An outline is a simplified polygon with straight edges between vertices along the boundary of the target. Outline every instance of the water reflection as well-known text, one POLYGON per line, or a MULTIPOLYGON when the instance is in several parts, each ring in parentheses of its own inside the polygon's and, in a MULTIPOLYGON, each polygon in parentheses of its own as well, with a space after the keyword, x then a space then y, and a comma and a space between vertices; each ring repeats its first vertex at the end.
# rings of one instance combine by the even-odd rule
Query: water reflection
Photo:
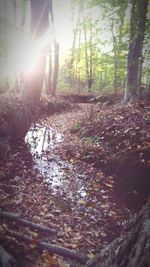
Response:
POLYGON ((70 195, 71 198, 77 199, 82 198, 86 198, 87 194, 85 187, 83 183, 82 174, 78 173, 78 171, 73 167, 71 163, 64 161, 54 154, 56 146, 63 141, 64 137, 54 129, 46 126, 39 123, 32 126, 25 137, 25 141, 28 145, 31 153, 33 157, 35 164, 35 168, 37 168, 45 179, 45 180, 51 187, 55 191, 60 190, 70 195))
MULTIPOLYGON (((52 209, 53 213, 58 213, 62 211, 73 211, 76 216, 75 221, 81 218, 77 215, 85 216, 85 221, 96 222, 100 219, 100 228, 104 224, 102 219, 114 208, 113 204, 109 198, 109 193, 108 189, 104 185, 104 189, 102 186, 101 177, 94 179, 97 175, 97 173, 95 174, 91 168, 89 173, 85 168, 80 165, 76 165, 68 162, 61 159, 56 152, 56 148, 58 148, 65 137, 59 133, 54 129, 46 126, 39 123, 37 123, 31 127, 25 138, 25 140, 28 145, 32 155, 35 164, 34 167, 36 169, 42 174, 46 183, 52 190, 51 199, 53 199, 54 208, 52 209)), ((99 171, 99 175, 101 175, 99 171)))
POLYGON ((59 133, 58 133, 52 128, 45 126, 44 126, 39 123, 37 123, 31 127, 27 134, 25 138, 26 143, 28 143, 30 150, 34 158, 39 158, 42 154, 45 151, 50 147, 52 147, 57 143, 61 142, 63 140, 63 136, 59 133))

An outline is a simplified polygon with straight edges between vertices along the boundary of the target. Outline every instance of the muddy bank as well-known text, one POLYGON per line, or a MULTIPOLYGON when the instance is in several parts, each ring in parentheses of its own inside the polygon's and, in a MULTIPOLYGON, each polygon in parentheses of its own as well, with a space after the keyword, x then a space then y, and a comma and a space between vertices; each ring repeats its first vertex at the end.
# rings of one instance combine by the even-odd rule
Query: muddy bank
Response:
POLYGON ((69 158, 79 158, 84 161, 91 163, 95 168, 103 170, 107 176, 114 175, 115 187, 126 204, 128 202, 128 207, 134 210, 139 210, 146 200, 150 193, 149 189, 150 183, 149 176, 150 178, 149 152, 150 154, 149 139, 150 134, 149 129, 149 106, 127 105, 129 106, 124 107, 117 105, 110 107, 105 107, 99 104, 92 106, 86 118, 81 120, 71 129, 71 134, 78 137, 80 142, 72 141, 72 147, 65 143, 66 155, 69 158))
POLYGON ((39 107, 37 106, 26 104, 28 103, 25 104, 21 96, 22 95, 12 95, 5 94, 0 96, 0 120, 1 124, 0 125, 0 139, 1 137, 3 142, 3 138, 7 139, 10 143, 12 142, 16 142, 18 139, 23 138, 29 129, 31 125, 31 123, 35 121, 38 118, 39 114, 39 107))
POLYGON ((8 94, 4 94, 0 96, 0 147, 3 151, 7 153, 8 147, 11 145, 9 144, 15 142, 18 140, 25 137, 26 134, 31 126, 31 124, 36 122, 39 118, 41 116, 51 115, 58 112, 63 112, 72 109, 76 108, 76 106, 68 102, 57 97, 49 99, 45 97, 42 98, 38 105, 31 103, 25 103, 22 95, 18 95, 8 94))

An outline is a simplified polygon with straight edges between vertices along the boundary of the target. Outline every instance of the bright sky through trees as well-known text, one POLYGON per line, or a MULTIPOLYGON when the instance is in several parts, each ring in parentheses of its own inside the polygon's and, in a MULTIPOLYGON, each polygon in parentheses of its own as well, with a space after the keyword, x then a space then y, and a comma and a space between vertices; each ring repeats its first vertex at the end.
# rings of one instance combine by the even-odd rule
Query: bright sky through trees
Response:
MULTIPOLYGON (((20 29, 21 21, 22 8, 20 2, 16 3, 18 4, 16 12, 16 20, 15 17, 15 13, 11 1, 9 2, 2 1, 1 11, 7 8, 6 16, 9 23, 9 28, 7 32, 7 54, 5 59, 1 57, 1 63, 7 65, 3 68, 4 72, 4 75, 21 70, 31 70, 34 66, 41 48, 41 42, 47 44, 49 40, 48 32, 43 38, 42 41, 40 39, 38 43, 32 42, 29 36, 29 32, 30 14, 29 2, 27 2, 26 12, 26 16, 24 34, 22 34, 22 30, 20 29)), ((72 16, 71 1, 67 0, 59 1, 61 0, 56 0, 52 2, 54 6, 55 26, 56 39, 60 45, 60 61, 68 49, 72 46, 73 35, 72 28, 72 16)), ((100 16, 100 11, 98 8, 91 10, 91 15, 96 18, 100 16)), ((78 9, 77 8, 73 11, 75 15, 75 19, 77 19, 78 13, 78 9)), ((103 37, 107 36, 105 34, 103 37)), ((3 12, 0 13, 3 15, 3 12)))
MULTIPOLYGON (((54 2, 54 7, 55 23, 56 35, 57 39, 60 44, 60 52, 64 53, 65 52, 72 47, 73 37, 73 31, 72 26, 73 28, 72 21, 72 15, 73 17, 72 11, 74 14, 74 20, 77 22, 79 10, 77 5, 73 8, 75 9, 73 11, 71 5, 71 0, 57 0, 55 1, 54 2)), ((90 14, 91 18, 95 20, 100 19, 102 16, 102 10, 97 6, 98 7, 91 8, 87 10, 85 10, 86 14, 90 14)), ((107 27, 107 31, 103 32, 102 37, 105 42, 105 39, 108 39, 108 35, 110 38, 110 32, 109 34, 108 29, 107 27)), ((110 48, 105 46, 103 48, 105 51, 110 49, 110 48)), ((102 26, 103 26, 103 22, 101 21, 102 26)))
MULTIPOLYGON (((9 73, 27 69, 28 70, 32 69, 34 65, 35 65, 41 49, 41 44, 46 46, 50 39, 49 33, 48 32, 43 36, 42 40, 37 41, 33 43, 29 34, 30 14, 29 1, 27 1, 25 21, 24 30, 24 34, 22 35, 21 23, 22 15, 22 10, 21 1, 17 1, 16 19, 14 19, 15 15, 15 12, 11 1, 7 1, 1 0, 1 8, 0 16, 6 13, 1 10, 7 9, 6 16, 9 23, 7 34, 7 54, 5 59, 3 58, 0 59, 0 64, 6 65, 8 66, 3 68, 5 74, 9 74, 9 73)), ((73 32, 72 17, 74 12, 74 23, 76 22, 78 17, 79 9, 78 5, 76 5, 72 8, 71 4, 71 0, 55 0, 53 2, 55 25, 54 24, 55 29, 56 41, 59 42, 60 48, 60 63, 66 53, 68 49, 72 48, 73 38, 73 32)), ((96 7, 85 10, 85 14, 89 14, 92 19, 94 23, 97 19, 100 30, 97 34, 101 41, 99 45, 102 51, 107 52, 112 49, 112 45, 111 41, 107 42, 111 37, 111 33, 109 28, 107 24, 109 19, 103 19, 103 11, 97 5, 96 7)))
POLYGON ((60 44, 60 50, 63 52, 70 48, 72 44, 72 40, 73 36, 72 31, 72 23, 71 18, 72 16, 71 11, 71 7, 70 0, 60 1, 61 0, 58 0, 54 1, 54 11, 55 21, 56 37, 58 41, 60 44))

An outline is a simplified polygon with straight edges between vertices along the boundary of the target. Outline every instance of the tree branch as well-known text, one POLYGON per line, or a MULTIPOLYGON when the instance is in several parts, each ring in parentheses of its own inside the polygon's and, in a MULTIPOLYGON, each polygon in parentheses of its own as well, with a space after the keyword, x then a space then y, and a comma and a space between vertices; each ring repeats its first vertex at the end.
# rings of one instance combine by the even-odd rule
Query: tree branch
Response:
MULTIPOLYGON (((43 249, 45 249, 52 253, 68 258, 75 260, 80 263, 85 264, 89 258, 85 255, 78 252, 74 250, 69 249, 56 245, 43 242, 36 240, 35 245, 40 248, 43 249)), ((34 241, 33 239, 24 234, 13 231, 8 231, 9 234, 14 237, 25 242, 30 243, 32 244, 34 241)))
MULTIPOLYGON (((28 226, 33 229, 36 229, 40 231, 46 232, 50 234, 56 234, 57 232, 56 230, 52 229, 51 229, 48 227, 42 226, 38 224, 36 224, 32 222, 25 219, 20 218, 20 215, 18 214, 13 213, 0 210, 0 218, 8 219, 9 220, 13 220, 17 222, 26 226, 28 226)), ((53 228, 53 225, 52 226, 53 228)))

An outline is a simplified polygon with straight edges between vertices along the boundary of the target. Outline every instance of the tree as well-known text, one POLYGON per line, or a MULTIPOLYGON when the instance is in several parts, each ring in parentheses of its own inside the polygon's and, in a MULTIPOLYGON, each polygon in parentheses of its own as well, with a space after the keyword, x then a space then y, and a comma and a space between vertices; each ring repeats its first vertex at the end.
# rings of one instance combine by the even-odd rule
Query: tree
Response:
POLYGON ((81 36, 82 28, 81 24, 82 16, 82 11, 81 4, 78 3, 78 13, 77 17, 75 16, 76 2, 73 0, 72 3, 71 7, 72 13, 72 25, 73 39, 71 51, 69 66, 67 67, 69 67, 68 71, 70 76, 69 81, 70 79, 70 89, 72 86, 75 87, 77 86, 77 90, 79 94, 80 92, 81 86, 80 82, 81 76, 80 72, 81 68, 81 61, 80 63, 81 57, 81 36))
POLYGON ((131 14, 130 27, 130 35, 129 50, 128 54, 127 75, 127 83, 125 92, 124 101, 125 103, 129 101, 131 98, 135 98, 137 97, 138 89, 140 88, 141 80, 142 55, 142 51, 145 32, 146 15, 147 13, 148 0, 132 0, 131 14))
MULTIPOLYGON (((89 8, 93 7, 98 6, 100 11, 99 24, 99 38, 97 34, 97 41, 99 41, 99 45, 104 51, 112 60, 111 65, 113 69, 109 73, 109 78, 111 75, 111 79, 109 82, 107 76, 107 82, 105 77, 105 83, 109 83, 109 89, 110 87, 114 89, 114 92, 116 92, 118 88, 122 88, 124 86, 125 80, 126 59, 127 49, 127 45, 126 45, 128 33, 128 20, 126 16, 126 12, 128 7, 128 1, 123 0, 117 1, 119 0, 89 0, 89 8), (109 52, 105 52, 106 49, 109 52)), ((105 75, 106 71, 101 72, 101 76, 105 75)), ((103 87, 103 81, 100 85, 100 87, 103 87)), ((111 67, 106 64, 107 68, 111 67)))
POLYGON ((54 63, 53 72, 52 83, 51 94, 54 96, 56 93, 56 89, 58 76, 59 66, 59 42, 58 44, 55 40, 54 45, 54 63))
POLYGON ((108 245, 98 254, 91 260, 85 264, 85 267, 138 267, 146 267, 150 266, 150 199, 147 204, 143 207, 137 216, 133 217, 123 234, 118 238, 114 240, 108 245))
POLYGON ((113 49, 112 49, 114 56, 114 79, 113 83, 114 91, 115 93, 117 90, 121 85, 121 55, 124 49, 123 37, 124 37, 123 31, 124 27, 125 17, 125 13, 127 8, 128 2, 123 0, 121 1, 111 0, 109 4, 109 10, 111 7, 111 11, 110 10, 109 13, 111 12, 110 16, 110 25, 112 37, 112 41, 113 49))
POLYGON ((81 7, 83 20, 82 24, 83 23, 84 40, 85 50, 85 54, 86 72, 86 76, 89 93, 91 90, 93 80, 92 73, 92 41, 93 34, 92 29, 92 25, 91 18, 86 17, 85 15, 83 1, 81 1, 81 7), (89 43, 88 40, 87 33, 89 29, 90 34, 89 39, 89 43))
MULTIPOLYGON (((150 59, 150 41, 149 43, 150 37, 150 19, 149 21, 147 20, 146 26, 147 32, 146 30, 146 35, 144 41, 143 52, 143 56, 142 73, 142 79, 141 84, 146 90, 150 90, 150 63, 149 65, 150 59)), ((142 91, 138 92, 141 93, 141 92, 142 91)))
MULTIPOLYGON (((36 72, 29 74, 24 76, 25 91, 24 98, 25 96, 25 101, 29 101, 38 104, 40 99, 43 84, 45 73, 46 56, 45 49, 42 50, 39 60, 37 64, 36 72)), ((45 33, 49 26, 49 1, 47 0, 42 1, 40 0, 31 0, 31 29, 32 39, 37 40, 45 33)))
POLYGON ((48 83, 47 94, 54 95, 55 95, 56 91, 57 79, 58 79, 59 63, 59 44, 56 40, 55 34, 54 19, 53 5, 53 1, 51 0, 49 2, 50 17, 49 21, 50 35, 49 52, 49 68, 48 79, 48 83), (52 51, 54 51, 53 55, 52 52, 52 51))

